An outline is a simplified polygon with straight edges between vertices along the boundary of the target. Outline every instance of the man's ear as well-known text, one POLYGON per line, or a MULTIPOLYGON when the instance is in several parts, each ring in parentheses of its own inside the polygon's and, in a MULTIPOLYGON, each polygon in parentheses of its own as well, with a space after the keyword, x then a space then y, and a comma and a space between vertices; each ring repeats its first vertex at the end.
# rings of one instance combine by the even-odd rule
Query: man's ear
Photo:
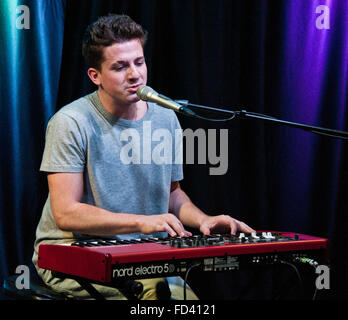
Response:
POLYGON ((99 86, 101 85, 100 77, 100 73, 97 69, 93 68, 89 68, 87 71, 87 73, 92 82, 96 85, 99 86))

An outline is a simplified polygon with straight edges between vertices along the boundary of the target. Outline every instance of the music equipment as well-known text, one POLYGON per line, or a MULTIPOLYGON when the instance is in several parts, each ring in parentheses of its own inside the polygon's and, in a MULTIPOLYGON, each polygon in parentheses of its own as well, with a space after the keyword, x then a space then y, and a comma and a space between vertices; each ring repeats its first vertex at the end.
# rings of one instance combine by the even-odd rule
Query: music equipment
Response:
POLYGON ((160 106, 170 109, 171 109, 177 112, 183 113, 189 116, 195 116, 195 113, 191 110, 168 98, 164 97, 164 96, 159 94, 154 90, 150 87, 143 85, 138 88, 136 93, 139 98, 144 101, 150 101, 155 103, 160 106))
POLYGON ((266 232, 231 234, 196 235, 180 238, 151 238, 127 240, 93 239, 75 241, 71 244, 43 244, 39 245, 38 266, 67 276, 78 277, 105 284, 124 279, 136 279, 184 275, 193 266, 199 270, 206 272, 237 270, 246 266, 265 264, 273 264, 283 261, 294 261, 305 258, 327 259, 328 241, 327 239, 288 232, 266 232))

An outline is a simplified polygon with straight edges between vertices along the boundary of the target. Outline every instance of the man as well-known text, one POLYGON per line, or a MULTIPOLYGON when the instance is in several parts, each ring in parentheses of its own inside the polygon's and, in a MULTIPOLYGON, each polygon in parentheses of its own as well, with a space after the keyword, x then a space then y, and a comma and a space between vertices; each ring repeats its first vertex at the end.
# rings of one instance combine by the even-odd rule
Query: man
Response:
MULTIPOLYGON (((146 34, 141 27, 127 16, 109 15, 100 19, 87 28, 83 43, 83 53, 88 66, 88 76, 98 88, 96 92, 75 101, 61 109, 50 121, 47 128, 45 149, 40 170, 48 173, 49 194, 38 226, 33 261, 39 273, 45 282, 54 289, 70 295, 85 298, 88 294, 73 280, 54 278, 50 271, 37 268, 37 258, 38 246, 42 243, 71 243, 77 238, 89 236, 116 236, 120 238, 135 238, 154 235, 186 236, 190 234, 183 225, 199 229, 204 235, 218 229, 234 233, 238 230, 249 232, 254 231, 245 224, 226 215, 208 216, 195 206, 181 188, 179 182, 183 177, 181 165, 164 163, 126 163, 121 159, 128 137, 123 133, 137 132, 140 138, 138 142, 147 141, 143 136, 143 126, 147 126, 153 131, 160 128, 169 130, 173 134, 180 126, 174 112, 140 100, 136 94, 138 87, 147 83, 147 70, 143 50, 146 40, 146 34)), ((142 280, 145 289, 139 298, 146 299, 156 299, 155 289, 158 279, 142 280)), ((135 158, 152 153, 155 146, 144 142, 139 148, 140 155, 135 154, 137 149, 129 150, 135 158)), ((98 290, 108 298, 124 299, 118 290, 98 286, 98 290)), ((192 292, 191 299, 196 298, 192 292)))

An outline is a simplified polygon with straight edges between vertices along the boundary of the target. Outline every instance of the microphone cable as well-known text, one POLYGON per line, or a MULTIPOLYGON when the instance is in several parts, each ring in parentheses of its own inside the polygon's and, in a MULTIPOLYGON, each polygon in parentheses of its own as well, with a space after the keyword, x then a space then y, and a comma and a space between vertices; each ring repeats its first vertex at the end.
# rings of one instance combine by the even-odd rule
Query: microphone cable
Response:
POLYGON ((279 260, 279 263, 290 266, 295 272, 300 286, 300 289, 302 298, 304 298, 304 289, 303 282, 302 278, 298 269, 294 264, 287 261, 281 260, 279 260))
MULTIPOLYGON (((296 262, 312 266, 315 270, 319 265, 320 264, 316 261, 312 259, 308 258, 303 258, 297 257, 293 260, 296 262)), ((312 299, 313 300, 317 299, 316 298, 318 289, 317 286, 316 287, 313 294, 312 299)))
MULTIPOLYGON (((219 119, 205 117, 198 114, 190 109, 187 110, 191 113, 190 114, 184 113, 185 114, 189 116, 195 117, 200 119, 203 120, 214 122, 225 122, 234 119, 236 116, 235 112, 227 112, 230 113, 234 113, 231 117, 219 119)), ((166 99, 179 104, 183 106, 184 108, 187 106, 201 107, 202 108, 214 111, 224 111, 219 109, 211 107, 206 107, 189 103, 187 100, 174 100, 162 94, 158 94, 159 97, 166 99)))
POLYGON ((198 263, 193 264, 186 270, 184 280, 183 292, 184 298, 183 300, 187 300, 187 295, 186 288, 188 275, 191 270, 196 267, 200 266, 201 264, 200 262, 196 262, 198 263))
POLYGON ((244 110, 238 111, 234 111, 210 107, 189 103, 189 100, 174 100, 162 94, 159 94, 151 88, 144 85, 137 88, 137 96, 144 101, 151 101, 163 107, 171 109, 177 112, 182 113, 187 116, 213 122, 225 122, 236 118, 237 116, 243 119, 257 119, 266 120, 291 127, 330 137, 337 138, 348 139, 348 132, 318 127, 278 119, 267 115, 251 112, 244 110), (205 117, 193 111, 186 106, 190 106, 206 110, 225 113, 232 114, 230 117, 221 119, 205 117), (158 96, 156 100, 152 95, 158 96), (160 97, 160 101, 156 101, 159 99, 160 97), (167 103, 163 101, 165 99, 167 103))
MULTIPOLYGON (((270 116, 263 114, 241 110, 243 111, 233 111, 216 108, 199 105, 190 103, 186 100, 173 100, 167 97, 165 98, 185 106, 192 106, 198 108, 205 109, 213 111, 234 114, 230 118, 222 119, 213 119, 204 117, 197 114, 193 115, 201 119, 211 121, 228 121, 234 119, 237 115, 245 119, 245 117, 249 118, 253 118, 267 120, 297 128, 316 134, 334 138, 348 139, 348 132, 341 131, 337 130, 323 128, 307 125, 302 125, 279 119, 275 117, 270 116)), ((192 113, 195 113, 189 109, 192 113)))

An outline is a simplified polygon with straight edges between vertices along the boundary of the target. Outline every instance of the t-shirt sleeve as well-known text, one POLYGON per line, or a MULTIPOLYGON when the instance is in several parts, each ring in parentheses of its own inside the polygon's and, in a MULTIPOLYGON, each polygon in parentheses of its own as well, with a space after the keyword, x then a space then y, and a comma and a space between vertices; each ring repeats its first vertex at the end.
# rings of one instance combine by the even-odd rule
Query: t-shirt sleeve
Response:
POLYGON ((46 138, 44 151, 40 169, 40 171, 49 172, 72 172, 74 173, 83 172, 85 166, 86 154, 86 142, 85 140, 78 122, 73 118, 63 113, 57 113, 48 123, 46 131, 46 138))

